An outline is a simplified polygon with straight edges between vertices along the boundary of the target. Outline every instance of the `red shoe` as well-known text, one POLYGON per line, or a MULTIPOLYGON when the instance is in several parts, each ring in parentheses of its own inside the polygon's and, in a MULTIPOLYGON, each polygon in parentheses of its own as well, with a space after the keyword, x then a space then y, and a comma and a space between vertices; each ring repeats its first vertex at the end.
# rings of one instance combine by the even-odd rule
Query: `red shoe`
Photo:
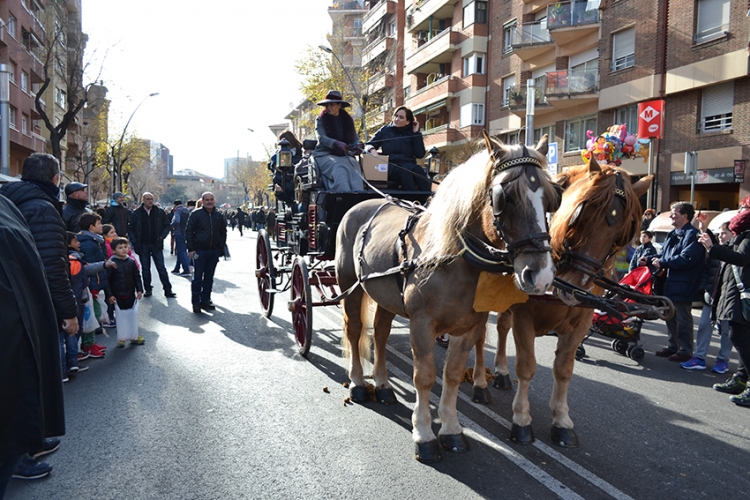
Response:
POLYGON ((102 351, 106 351, 107 347, 105 346, 99 345, 98 343, 94 343, 92 346, 93 348, 97 348, 102 351))
POLYGON ((84 353, 88 353, 89 354, 91 358, 100 358, 104 357, 106 353, 103 351, 95 347, 95 345, 91 345, 93 346, 85 347, 83 349, 84 353))

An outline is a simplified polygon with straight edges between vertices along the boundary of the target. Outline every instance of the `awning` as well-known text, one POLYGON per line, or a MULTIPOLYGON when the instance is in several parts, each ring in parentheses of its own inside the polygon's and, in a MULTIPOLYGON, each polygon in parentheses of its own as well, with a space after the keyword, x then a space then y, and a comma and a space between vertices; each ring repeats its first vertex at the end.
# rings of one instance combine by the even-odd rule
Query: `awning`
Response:
POLYGON ((443 99, 430 105, 420 108, 412 113, 415 115, 417 115, 429 112, 446 106, 447 102, 447 99, 443 99))

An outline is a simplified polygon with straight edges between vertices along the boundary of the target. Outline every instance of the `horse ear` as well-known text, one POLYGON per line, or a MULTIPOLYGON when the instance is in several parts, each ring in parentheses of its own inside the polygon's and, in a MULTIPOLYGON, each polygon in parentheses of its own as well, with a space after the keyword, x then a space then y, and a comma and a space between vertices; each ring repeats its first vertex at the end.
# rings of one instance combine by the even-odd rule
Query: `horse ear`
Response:
POLYGON ((559 173, 553 180, 554 183, 560 186, 564 189, 567 189, 570 185, 570 176, 566 173, 559 173))
POLYGON ((654 177, 653 175, 649 175, 644 177, 640 179, 632 186, 635 193, 638 197, 642 196, 647 192, 651 185, 654 177))
POLYGON ((495 152, 500 146, 495 140, 491 138, 485 130, 483 130, 483 136, 487 150, 492 158, 496 159, 495 152))
POLYGON ((547 155, 548 151, 548 134, 544 134, 541 138, 537 145, 535 146, 536 151, 545 156, 547 155))
POLYGON ((596 160, 593 155, 592 155, 591 159, 588 165, 588 167, 589 173, 602 172, 601 168, 596 160))

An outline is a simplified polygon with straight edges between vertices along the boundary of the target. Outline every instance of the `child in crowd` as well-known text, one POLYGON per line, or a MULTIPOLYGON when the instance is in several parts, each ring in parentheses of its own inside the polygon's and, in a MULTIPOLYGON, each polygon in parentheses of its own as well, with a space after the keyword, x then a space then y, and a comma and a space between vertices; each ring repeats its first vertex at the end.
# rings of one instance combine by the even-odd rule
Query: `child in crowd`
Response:
MULTIPOLYGON (((80 244, 75 233, 67 232, 67 239, 71 284, 78 306, 78 316, 79 325, 83 325, 85 304, 89 297, 85 292, 89 282, 89 276, 93 275, 107 267, 114 267, 114 263, 107 261, 87 265, 80 255, 80 244)), ((80 329, 78 334, 68 335, 65 331, 60 331, 60 348, 63 382, 69 381, 69 376, 87 370, 89 366, 78 366, 78 344, 81 334, 80 329)))
POLYGON ((117 331, 117 348, 125 347, 126 340, 130 340, 132 345, 142 345, 146 342, 138 332, 137 309, 136 301, 142 298, 143 288, 140 273, 135 261, 127 255, 130 248, 129 241, 125 238, 117 237, 109 244, 114 253, 112 260, 117 263, 117 267, 109 270, 110 295, 108 295, 108 302, 116 305, 116 312, 118 320, 117 331))
MULTIPOLYGON (((87 263, 95 263, 107 261, 102 232, 101 216, 94 213, 83 213, 78 221, 81 232, 76 235, 81 245, 81 253, 83 260, 87 263)), ((95 332, 83 332, 81 344, 83 352, 88 354, 93 358, 100 358, 104 356, 106 348, 96 343, 95 332)), ((90 278, 89 288, 94 299, 107 288, 107 271, 103 269, 90 278)), ((94 310, 97 318, 101 317, 101 305, 94 300, 94 310)), ((97 333, 102 333, 101 327, 96 330, 97 333)))
MULTIPOLYGON (((115 238, 119 236, 113 226, 109 224, 103 224, 102 227, 102 234, 104 238, 107 255, 108 259, 112 257, 114 253, 111 247, 111 243, 115 238)), ((140 271, 140 262, 136 255, 130 247, 127 255, 135 261, 138 268, 140 271)))
MULTIPOLYGON (((679 364, 682 368, 690 370, 706 370, 706 358, 714 327, 711 321, 712 297, 714 293, 714 284, 721 265, 720 261, 716 259, 707 259, 704 268, 700 286, 700 290, 703 294, 703 308, 696 335, 696 346, 692 359, 679 364)), ((732 347, 728 334, 728 326, 727 321, 719 321, 716 326, 720 336, 720 347, 716 362, 711 371, 719 374, 723 374, 729 371, 728 360, 732 347)), ((725 222, 720 227, 718 238, 719 244, 727 245, 733 236, 729 228, 729 222, 725 222)))
POLYGON ((640 234, 640 244, 636 249, 631 259, 628 272, 632 271, 639 266, 639 262, 642 257, 646 257, 646 262, 650 262, 652 258, 656 256, 657 252, 651 241, 653 238, 653 233, 647 230, 642 230, 640 234))

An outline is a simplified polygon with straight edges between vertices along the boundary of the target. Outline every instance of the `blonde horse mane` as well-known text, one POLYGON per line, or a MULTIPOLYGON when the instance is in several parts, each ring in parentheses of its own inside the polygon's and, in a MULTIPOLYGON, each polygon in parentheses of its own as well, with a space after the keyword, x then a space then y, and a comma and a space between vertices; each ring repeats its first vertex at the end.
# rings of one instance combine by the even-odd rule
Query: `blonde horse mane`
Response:
MULTIPOLYGON (((520 145, 508 146, 497 144, 494 153, 494 160, 486 149, 474 155, 465 163, 453 169, 441 183, 422 220, 422 251, 420 259, 426 262, 436 262, 445 257, 457 254, 462 247, 459 236, 465 232, 470 225, 480 220, 484 211, 489 211, 488 193, 496 174, 495 167, 511 159, 524 156, 524 150, 520 145)), ((528 189, 529 184, 525 176, 521 175, 505 187, 507 196, 519 195, 521 189, 528 189)), ((546 175, 540 175, 541 183, 548 200, 555 195, 551 184, 546 175)), ((541 161, 546 166, 546 157, 529 147, 528 155, 541 161)), ((509 171, 524 167, 511 167, 509 171)))

